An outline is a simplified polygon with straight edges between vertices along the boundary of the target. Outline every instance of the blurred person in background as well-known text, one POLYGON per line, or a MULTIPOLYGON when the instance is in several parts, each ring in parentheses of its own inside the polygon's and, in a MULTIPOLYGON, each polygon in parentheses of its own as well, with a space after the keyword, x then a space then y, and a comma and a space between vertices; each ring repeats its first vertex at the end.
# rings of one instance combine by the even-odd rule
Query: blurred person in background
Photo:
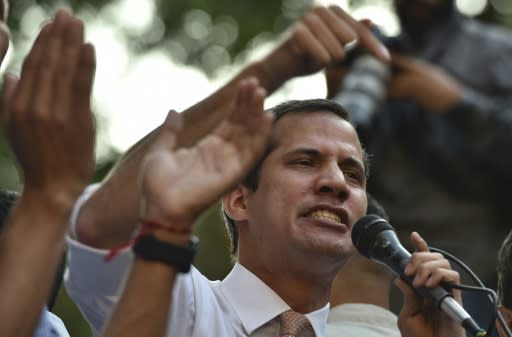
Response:
MULTIPOLYGON (((420 231, 431 245, 444 249, 462 259, 490 286, 495 286, 494 258, 498 249, 497 244, 505 234, 511 209, 507 203, 508 190, 512 187, 512 156, 507 155, 512 146, 512 34, 503 28, 478 22, 462 16, 456 9, 453 0, 393 0, 401 28, 401 35, 383 40, 392 52, 389 81, 383 81, 384 99, 375 103, 375 110, 354 118, 363 143, 372 156, 372 173, 367 190, 375 196, 388 212, 400 236, 404 236, 414 228, 420 231)), ((343 78, 350 75, 350 64, 344 63, 329 68, 326 74, 329 97, 334 97, 344 90, 343 78)))

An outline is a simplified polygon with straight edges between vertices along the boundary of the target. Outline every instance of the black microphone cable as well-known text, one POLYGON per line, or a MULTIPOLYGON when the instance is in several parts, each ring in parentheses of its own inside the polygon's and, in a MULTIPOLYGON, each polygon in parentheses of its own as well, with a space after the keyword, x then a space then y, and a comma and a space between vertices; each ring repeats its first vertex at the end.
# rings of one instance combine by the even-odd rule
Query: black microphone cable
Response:
POLYGON ((493 306, 493 315, 488 327, 486 331, 489 335, 495 327, 494 322, 497 315, 500 324, 508 337, 512 337, 512 333, 502 314, 498 310, 498 305, 497 296, 495 291, 491 289, 486 287, 476 274, 463 262, 459 259, 453 255, 441 249, 433 247, 428 248, 433 252, 441 253, 444 257, 453 262, 471 278, 479 287, 465 285, 461 285, 445 284, 444 286, 451 288, 467 291, 480 293, 484 293, 488 295, 489 300, 493 306))

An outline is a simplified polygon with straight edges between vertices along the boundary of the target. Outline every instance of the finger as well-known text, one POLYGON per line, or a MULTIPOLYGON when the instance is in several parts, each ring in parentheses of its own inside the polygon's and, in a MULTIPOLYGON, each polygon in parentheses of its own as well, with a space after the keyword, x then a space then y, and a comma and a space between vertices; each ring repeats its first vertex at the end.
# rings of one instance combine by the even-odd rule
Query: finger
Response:
POLYGON ((11 112, 10 104, 18 83, 18 78, 13 74, 8 73, 4 77, 4 83, 2 97, 2 104, 1 102, 2 110, 2 121, 4 128, 9 125, 10 114, 11 112))
POLYGON ((266 90, 261 86, 256 78, 249 78, 241 89, 241 94, 238 98, 237 103, 237 107, 233 113, 231 120, 236 123, 248 129, 249 134, 253 133, 251 131, 257 132, 260 122, 264 115, 264 111, 263 104, 266 97, 266 90))
POLYGON ((170 110, 164 122, 164 127, 165 127, 167 131, 177 134, 178 133, 182 130, 183 126, 183 118, 181 114, 174 110, 170 110))
POLYGON ((410 238, 411 241, 415 247, 417 251, 422 252, 428 252, 430 251, 426 242, 417 232, 412 232, 410 238))
POLYGON ((425 285, 426 287, 431 288, 438 286, 442 283, 453 284, 458 284, 460 281, 460 276, 458 272, 454 270, 441 268, 435 270, 431 273, 430 277, 426 280, 425 285))
POLYGON ((55 83, 59 74, 57 69, 59 64, 65 30, 71 16, 66 10, 59 10, 56 14, 49 37, 47 45, 40 61, 35 82, 35 86, 33 96, 33 106, 36 111, 43 114, 50 114, 55 91, 55 83))
POLYGON ((424 262, 417 267, 414 274, 413 285, 417 287, 425 286, 427 281, 436 273, 441 273, 445 270, 451 270, 451 267, 449 263, 446 259, 442 259, 438 260, 432 260, 424 262))
POLYGON ((391 57, 387 49, 374 35, 366 26, 360 23, 344 11, 339 6, 333 5, 328 7, 329 9, 348 24, 355 32, 357 36, 359 41, 359 45, 366 49, 375 56, 382 61, 386 63, 390 61, 391 57))
MULTIPOLYGON (((65 28, 61 52, 58 58, 57 70, 59 74, 55 80, 55 86, 53 102, 53 109, 56 114, 62 115, 68 113, 71 107, 72 94, 71 89, 83 88, 72 86, 75 79, 75 73, 79 71, 79 67, 84 66, 80 61, 82 49, 84 28, 83 23, 78 19, 71 16, 64 28, 65 28)), ((83 89, 87 89, 85 86, 83 89)))
POLYGON ((352 32, 351 36, 347 38, 340 27, 342 25, 331 22, 328 21, 334 21, 335 18, 333 14, 328 12, 326 8, 319 8, 314 11, 306 14, 303 20, 304 22, 312 33, 330 55, 331 60, 342 60, 345 55, 343 48, 344 44, 355 39, 355 34, 352 32), (343 36, 339 39, 336 33, 337 33, 343 36), (330 27, 331 24, 333 28, 330 27))
POLYGON ((264 101, 267 95, 266 90, 262 87, 258 86, 256 89, 251 92, 250 103, 251 108, 250 116, 250 120, 248 124, 248 133, 253 137, 265 137, 272 123, 273 115, 269 113, 264 110, 264 101))
POLYGON ((251 91, 259 85, 259 81, 253 77, 248 78, 244 79, 238 83, 236 96, 234 108, 228 118, 228 120, 236 124, 243 122, 244 118, 249 118, 248 111, 244 111, 246 107, 243 105, 250 99, 251 91))
POLYGON ((445 260, 443 256, 438 253, 424 252, 416 252, 412 254, 412 255, 404 270, 404 273, 409 276, 415 275, 418 271, 421 266, 426 263, 431 261, 440 260, 445 260))
POLYGON ((393 283, 399 288, 402 293, 404 297, 404 301, 401 313, 399 314, 406 316, 413 316, 417 314, 421 309, 422 304, 423 300, 406 282, 401 279, 397 277, 393 283))
POLYGON ((368 28, 372 28, 374 25, 374 23, 369 19, 363 19, 359 20, 360 23, 364 25, 364 26, 368 28))
POLYGON ((84 127, 89 126, 94 130, 94 120, 91 111, 91 100, 96 64, 94 47, 90 44, 85 44, 80 47, 76 69, 73 74, 72 83, 72 91, 71 95, 72 99, 72 104, 68 105, 67 109, 74 111, 77 119, 84 127))
POLYGON ((294 47, 298 52, 307 54, 317 63, 322 65, 326 65, 330 63, 330 57, 329 53, 316 37, 303 22, 299 22, 296 26, 294 31, 294 35, 291 40, 296 41, 296 45, 294 47))
POLYGON ((327 26, 331 32, 335 35, 336 39, 341 43, 342 47, 346 44, 352 41, 357 41, 357 35, 355 31, 330 9, 323 7, 318 7, 314 10, 327 26))
POLYGON ((163 125, 163 131, 164 129, 162 144, 163 147, 168 150, 172 150, 175 148, 177 136, 183 128, 183 116, 174 110, 170 110, 163 125))
POLYGON ((50 33, 53 27, 52 23, 46 25, 42 28, 29 53, 23 63, 20 77, 17 89, 11 101, 11 107, 13 107, 19 112, 24 112, 28 110, 27 108, 31 102, 33 92, 33 88, 37 74, 40 60, 47 45, 50 33))

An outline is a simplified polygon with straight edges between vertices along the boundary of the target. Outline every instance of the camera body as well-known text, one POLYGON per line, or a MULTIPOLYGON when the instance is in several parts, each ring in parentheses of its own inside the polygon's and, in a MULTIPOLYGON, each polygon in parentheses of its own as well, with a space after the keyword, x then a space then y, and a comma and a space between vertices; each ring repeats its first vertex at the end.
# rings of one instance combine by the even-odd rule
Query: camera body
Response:
MULTIPOLYGON (((351 67, 343 81, 341 88, 332 99, 343 106, 350 114, 352 120, 357 127, 366 127, 371 123, 376 110, 379 105, 385 98, 387 89, 387 85, 391 76, 391 66, 379 60, 370 54, 360 48, 356 48, 348 54, 345 62, 351 67)), ((389 48, 393 50, 400 50, 396 39, 386 37, 374 26, 372 30, 375 36, 389 48)))

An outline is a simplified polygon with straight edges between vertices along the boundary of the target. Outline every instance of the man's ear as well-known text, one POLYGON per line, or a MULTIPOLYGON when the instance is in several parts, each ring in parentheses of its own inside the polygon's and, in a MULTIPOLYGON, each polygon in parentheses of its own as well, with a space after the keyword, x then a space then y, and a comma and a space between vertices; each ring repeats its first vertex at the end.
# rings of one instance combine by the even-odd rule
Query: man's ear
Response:
POLYGON ((228 193, 222 198, 222 202, 224 210, 229 217, 234 220, 238 222, 242 222, 247 220, 248 216, 247 211, 247 197, 249 192, 248 188, 240 184, 228 193))
MULTIPOLYGON (((499 306, 498 309, 502 315, 505 321, 509 328, 510 329, 512 329, 512 310, 507 308, 503 306, 499 306)), ((505 337, 507 336, 504 332, 497 318, 496 322, 497 328, 498 326, 498 331, 501 337, 505 337)))

